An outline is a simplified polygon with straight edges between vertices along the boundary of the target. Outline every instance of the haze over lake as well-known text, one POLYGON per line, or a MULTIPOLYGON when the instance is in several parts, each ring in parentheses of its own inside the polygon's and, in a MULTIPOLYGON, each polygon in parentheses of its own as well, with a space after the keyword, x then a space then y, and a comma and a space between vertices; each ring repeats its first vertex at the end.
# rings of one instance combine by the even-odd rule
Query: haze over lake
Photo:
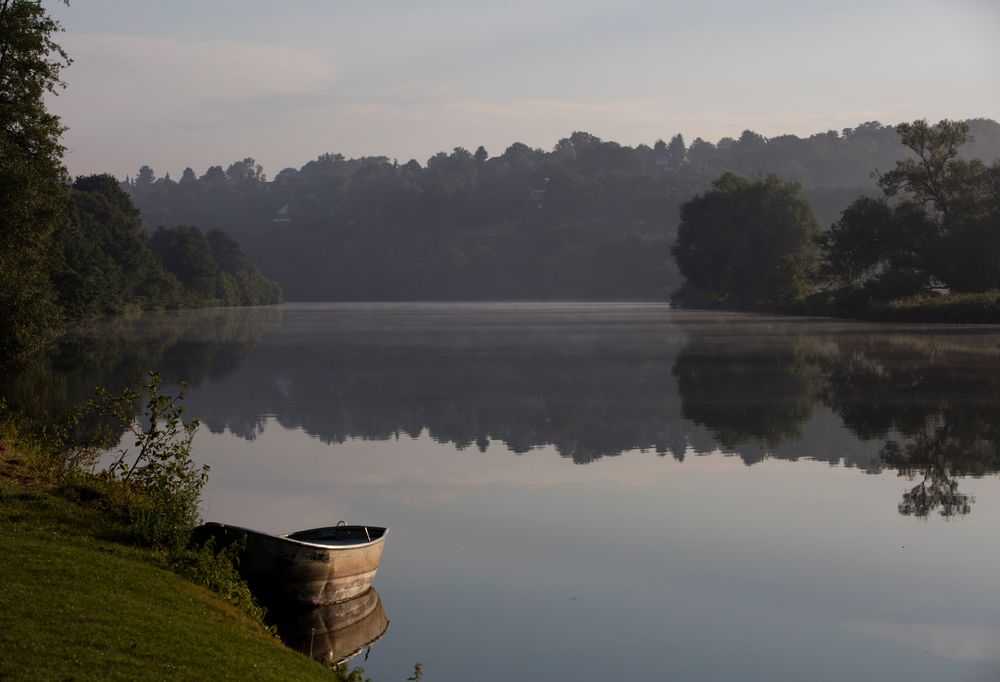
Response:
POLYGON ((491 304, 317 304, 156 314, 100 321, 64 340, 52 364, 9 378, 5 393, 23 407, 59 411, 98 385, 114 386, 151 367, 190 382, 187 413, 204 421, 194 443, 194 458, 213 467, 203 503, 205 518, 279 532, 346 521, 392 528, 376 584, 390 626, 362 663, 373 679, 405 679, 419 660, 428 679, 507 679, 515 668, 529 678, 590 679, 627 675, 635 679, 841 679, 988 680, 1000 675, 1000 600, 996 597, 1000 550, 994 540, 1000 513, 998 434, 1000 328, 892 325, 673 310, 661 304, 491 304))

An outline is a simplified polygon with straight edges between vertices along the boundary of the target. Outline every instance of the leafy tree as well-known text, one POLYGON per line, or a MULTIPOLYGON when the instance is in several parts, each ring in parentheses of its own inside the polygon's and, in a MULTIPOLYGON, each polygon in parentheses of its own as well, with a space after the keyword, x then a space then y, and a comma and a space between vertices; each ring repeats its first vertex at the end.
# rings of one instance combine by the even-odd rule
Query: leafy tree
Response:
POLYGON ((61 69, 71 63, 64 50, 53 40, 62 27, 47 14, 41 2, 28 0, 0 0, 0 227, 0 365, 15 361, 39 347, 60 317, 48 272, 54 265, 51 244, 53 230, 65 216, 66 197, 61 138, 63 127, 58 117, 47 110, 44 99, 47 94, 57 94, 62 85, 61 69))
POLYGON ((226 177, 229 183, 237 187, 253 189, 259 186, 267 180, 262 167, 254 158, 248 157, 241 161, 233 162, 226 170, 226 177))
POLYGON ((751 151, 758 150, 766 146, 767 142, 765 138, 752 130, 746 129, 741 134, 739 138, 734 145, 737 150, 744 151, 751 151))
POLYGON ((281 300, 280 287, 263 276, 255 264, 248 259, 236 241, 224 231, 216 229, 209 231, 206 235, 213 259, 218 266, 218 275, 216 294, 224 305, 259 305, 277 303, 281 300))
POLYGON ((887 262, 892 255, 891 250, 886 247, 890 239, 881 233, 883 226, 890 224, 893 218, 892 210, 886 201, 867 197, 860 197, 845 210, 840 219, 821 237, 824 244, 836 244, 836 249, 828 248, 822 271, 825 277, 844 286, 854 286, 877 277, 887 267, 887 262))
POLYGON ((936 280, 957 291, 982 291, 1000 287, 1000 163, 989 167, 977 160, 968 161, 959 157, 959 147, 972 141, 967 123, 944 120, 931 127, 924 119, 897 127, 902 144, 912 150, 917 157, 897 161, 895 169, 881 176, 878 182, 887 197, 903 196, 897 207, 897 213, 920 214, 925 222, 934 226, 936 239, 926 244, 925 267, 936 280))
POLYGON ((700 170, 705 168, 711 163, 716 151, 715 145, 698 137, 691 144, 687 152, 687 159, 692 166, 700 170))
POLYGON ((679 168, 685 159, 686 153, 686 148, 682 134, 675 134, 665 149, 665 156, 668 168, 675 169, 679 168))
POLYGON ((225 171, 221 167, 217 165, 209 167, 201 178, 201 181, 210 187, 219 187, 224 185, 227 179, 225 171))
POLYGON ((215 229, 210 231, 206 235, 214 261, 222 272, 235 273, 249 266, 250 262, 243 253, 238 244, 234 239, 222 230, 215 229))
POLYGON ((969 128, 967 123, 944 120, 931 127, 926 120, 919 120, 912 123, 903 123, 896 127, 903 145, 913 151, 917 158, 909 158, 897 161, 895 169, 879 176, 879 186, 889 198, 902 192, 906 194, 909 201, 931 208, 942 216, 948 216, 956 194, 963 190, 957 183, 957 166, 961 163, 958 158, 960 146, 970 141, 969 128))
POLYGON ((138 188, 146 188, 152 185, 156 180, 155 172, 149 165, 143 165, 138 171, 133 184, 138 188))
POLYGON ((281 170, 274 178, 274 183, 278 185, 286 185, 294 181, 294 179, 298 174, 298 170, 290 167, 281 170))
POLYGON ((968 123, 945 121, 932 125, 923 120, 897 126, 901 142, 914 155, 896 162, 894 170, 878 175, 878 184, 884 193, 882 199, 859 198, 847 208, 822 241, 825 256, 824 275, 838 290, 841 300, 851 306, 873 299, 883 300, 910 295, 939 286, 966 292, 986 291, 1000 287, 1000 163, 987 166, 981 161, 960 158, 960 146, 971 142, 968 123))
POLYGON ((166 272, 148 245, 139 214, 117 180, 108 174, 78 177, 72 188, 72 212, 56 232, 56 246, 62 258, 62 266, 51 275, 58 292, 59 302, 67 317, 77 318, 106 313, 121 313, 127 306, 159 307, 176 305, 179 283, 166 272))
POLYGON ((165 268, 179 280, 195 301, 214 299, 216 290, 216 276, 218 268, 213 256, 209 242, 204 233, 195 226, 179 226, 175 228, 168 228, 160 226, 150 238, 150 246, 155 254, 159 257, 165 268))
POLYGON ((934 242, 936 234, 935 226, 927 221, 922 212, 896 209, 885 200, 863 196, 854 201, 819 240, 824 253, 823 264, 821 268, 822 278, 837 285, 842 290, 840 304, 855 307, 869 300, 881 300, 911 295, 930 287, 931 279, 925 261, 929 246, 934 242))
POLYGON ((811 207, 797 184, 784 182, 774 175, 755 182, 732 173, 725 173, 713 183, 711 190, 683 204, 677 241, 672 250, 678 266, 687 281, 673 299, 681 305, 721 305, 742 308, 786 308, 801 303, 809 291, 818 265, 814 244, 819 228, 811 207))

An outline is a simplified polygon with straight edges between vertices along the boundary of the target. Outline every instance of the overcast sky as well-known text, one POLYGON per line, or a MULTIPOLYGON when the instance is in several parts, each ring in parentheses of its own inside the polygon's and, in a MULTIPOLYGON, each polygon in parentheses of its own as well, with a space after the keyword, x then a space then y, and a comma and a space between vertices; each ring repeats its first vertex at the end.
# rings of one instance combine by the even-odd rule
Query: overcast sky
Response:
POLYGON ((713 141, 749 128, 768 136, 784 133, 804 135, 873 120, 891 123, 919 118, 1000 118, 1000 0, 619 0, 602 2, 538 0, 505 2, 336 0, 175 0, 153 3, 116 0, 74 0, 69 7, 45 0, 66 30, 60 40, 75 62, 65 73, 68 88, 50 104, 69 128, 66 137, 70 173, 110 172, 122 177, 144 164, 177 177, 186 165, 201 173, 209 166, 255 156, 270 177, 286 166, 297 167, 325 152, 420 160, 457 146, 499 154, 514 141, 547 149, 577 129, 633 146, 682 133, 688 141, 698 136, 713 141))

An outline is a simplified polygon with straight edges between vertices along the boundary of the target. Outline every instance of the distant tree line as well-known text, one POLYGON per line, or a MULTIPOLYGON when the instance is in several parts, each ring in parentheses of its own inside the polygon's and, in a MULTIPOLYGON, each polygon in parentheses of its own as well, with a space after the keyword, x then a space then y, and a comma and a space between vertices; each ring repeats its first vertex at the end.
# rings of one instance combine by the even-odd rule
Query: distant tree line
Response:
MULTIPOLYGON (((279 281, 289 298, 299 300, 608 299, 664 299, 684 281, 669 253, 677 238, 679 206, 727 172, 757 179, 771 173, 798 184, 822 225, 829 225, 856 196, 878 192, 871 171, 889 168, 905 152, 893 127, 872 122, 803 138, 785 135, 768 139, 752 131, 713 143, 697 139, 687 145, 681 134, 649 145, 625 146, 579 131, 557 142, 550 152, 515 143, 495 157, 481 147, 472 152, 462 148, 433 156, 423 165, 414 160, 402 164, 385 157, 348 158, 327 153, 297 169, 285 168, 270 181, 253 157, 208 169, 200 176, 188 167, 177 181, 146 166, 124 184, 149 225, 183 223, 223 228, 234 236, 267 275, 279 281)), ((977 141, 964 152, 990 158, 1000 156, 1000 125, 988 119, 967 122, 977 141)))
MULTIPOLYGON (((672 297, 680 305, 857 314, 879 310, 895 301, 919 298, 931 316, 943 316, 945 296, 982 294, 976 305, 989 307, 985 319, 994 319, 1000 296, 1000 160, 988 165, 981 160, 961 158, 960 149, 972 141, 969 123, 943 120, 934 126, 921 119, 896 128, 907 157, 896 161, 892 170, 874 174, 882 196, 858 196, 826 231, 822 230, 800 185, 770 175, 754 181, 727 172, 714 182, 710 190, 682 204, 678 239, 672 250, 686 283, 672 297)), ((969 321, 980 321, 985 315, 974 310, 962 310, 969 321)), ((958 298, 965 307, 969 298, 958 298)))
POLYGON ((0 366, 18 363, 47 342, 65 320, 130 309, 272 303, 281 299, 280 287, 264 278, 231 237, 215 228, 206 234, 193 227, 162 228, 149 238, 131 200, 112 176, 100 175, 79 178, 71 186, 63 163, 62 126, 59 118, 47 110, 45 97, 62 89, 61 70, 71 62, 63 49, 53 40, 61 28, 39 1, 13 0, 0 3, 0 366))
POLYGON ((60 307, 68 318, 81 318, 100 314, 121 313, 129 308, 150 309, 231 305, 259 305, 280 302, 280 286, 261 275, 256 265, 249 261, 233 238, 221 230, 202 231, 192 226, 160 227, 150 236, 144 232, 139 214, 117 180, 108 174, 77 178, 70 191, 71 204, 68 219, 59 223, 54 234, 57 261, 51 275, 60 307))

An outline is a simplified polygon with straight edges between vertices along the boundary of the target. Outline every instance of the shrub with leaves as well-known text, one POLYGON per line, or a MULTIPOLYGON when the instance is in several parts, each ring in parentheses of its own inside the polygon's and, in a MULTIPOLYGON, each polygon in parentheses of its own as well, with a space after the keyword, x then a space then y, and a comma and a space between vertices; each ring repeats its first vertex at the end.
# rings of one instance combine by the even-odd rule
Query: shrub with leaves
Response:
POLYGON ((258 604, 246 582, 241 578, 237 570, 239 555, 245 545, 245 538, 217 551, 214 542, 211 538, 205 544, 194 546, 172 553, 170 563, 172 569, 193 581, 209 588, 257 620, 264 620, 264 609, 258 604))
POLYGON ((138 542, 174 550, 185 546, 192 530, 200 521, 198 506, 202 489, 207 481, 209 466, 195 464, 190 455, 191 441, 199 424, 198 420, 184 421, 184 383, 176 395, 161 393, 161 376, 152 371, 138 392, 129 386, 116 396, 101 388, 91 405, 98 418, 112 422, 111 428, 124 433, 119 440, 117 457, 105 474, 119 481, 134 494, 128 509, 131 530, 138 542), (136 416, 135 405, 141 401, 145 405, 140 416, 136 416))

